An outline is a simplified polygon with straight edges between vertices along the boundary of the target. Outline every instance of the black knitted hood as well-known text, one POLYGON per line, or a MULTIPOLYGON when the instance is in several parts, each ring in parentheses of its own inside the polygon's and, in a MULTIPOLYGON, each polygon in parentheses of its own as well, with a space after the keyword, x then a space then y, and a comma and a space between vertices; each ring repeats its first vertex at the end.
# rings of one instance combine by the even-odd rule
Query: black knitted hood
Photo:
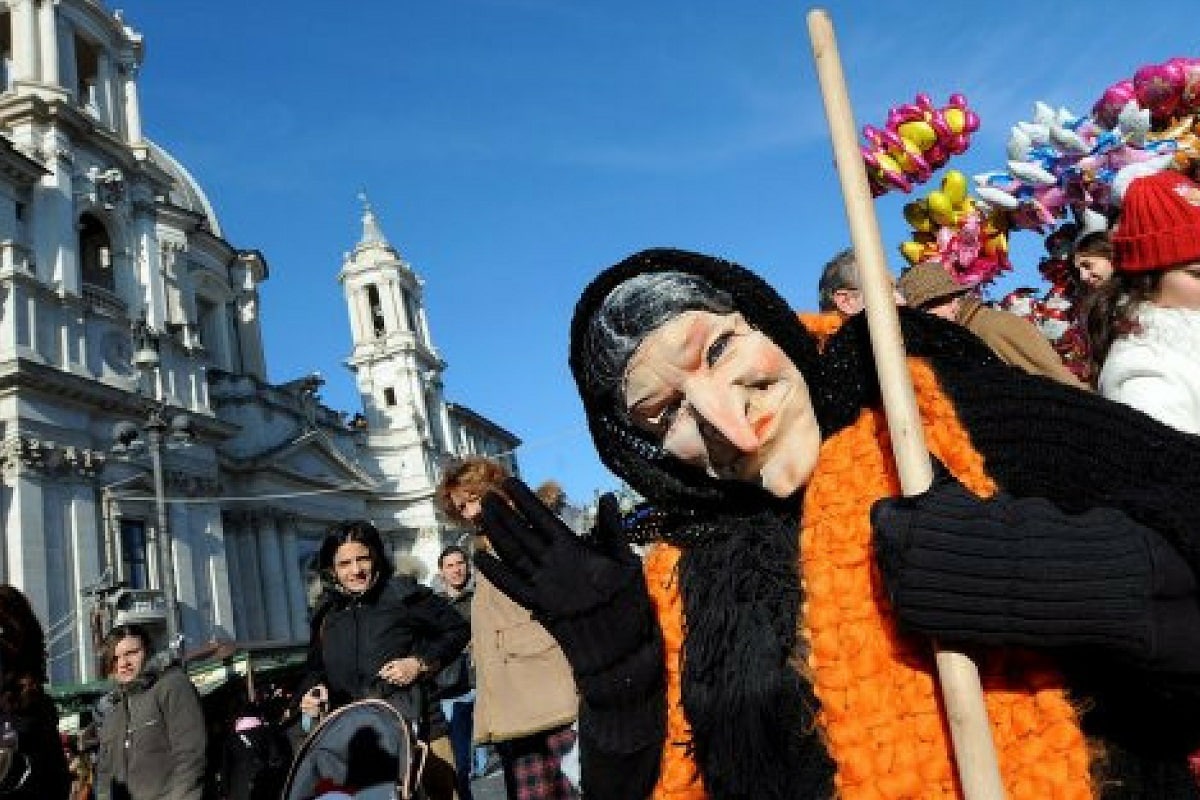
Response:
POLYGON ((676 249, 648 249, 635 254, 602 272, 585 290, 577 304, 571 326, 570 365, 581 397, 596 448, 603 463, 661 509, 695 514, 717 510, 729 512, 762 508, 764 501, 771 506, 779 501, 754 485, 720 481, 666 453, 651 436, 631 425, 591 379, 584 363, 587 332, 604 300, 614 288, 637 275, 662 272, 679 272, 698 276, 731 295, 734 305, 752 327, 764 333, 784 351, 803 374, 824 432, 826 426, 821 414, 828 394, 822 391, 821 362, 815 338, 805 330, 786 301, 761 278, 731 261, 676 249))

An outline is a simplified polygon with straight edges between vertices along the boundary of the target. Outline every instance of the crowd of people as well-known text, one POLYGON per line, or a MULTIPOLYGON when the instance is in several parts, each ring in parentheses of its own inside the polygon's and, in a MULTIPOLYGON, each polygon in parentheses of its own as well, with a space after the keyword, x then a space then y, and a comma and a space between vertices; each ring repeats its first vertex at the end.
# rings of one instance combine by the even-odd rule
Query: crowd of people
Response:
MULTIPOLYGON (((1200 186, 1169 169, 1131 181, 1112 226, 1068 235, 1067 350, 1022 316, 989 305, 936 262, 917 263, 899 276, 895 291, 919 416, 937 472, 931 488, 901 499, 852 250, 834 257, 819 280, 821 314, 798 315, 763 279, 731 261, 679 250, 645 250, 603 271, 582 293, 570 330, 570 363, 597 452, 647 503, 632 516, 602 497, 591 532, 573 530, 556 483, 533 492, 495 460, 470 456, 444 469, 436 496, 441 512, 467 534, 441 552, 431 587, 397 573, 376 527, 352 520, 331 528, 317 553, 322 590, 313 610, 306 672, 293 691, 269 691, 233 714, 215 753, 199 694, 179 664, 156 652, 145 628, 121 624, 107 634, 102 658, 114 688, 97 705, 89 747, 61 739, 46 685, 46 644, 41 624, 19 589, 0 585, 0 797, 87 800, 278 799, 289 769, 324 721, 363 702, 392 710, 404 741, 420 752, 420 786, 429 800, 467 800, 495 754, 511 800, 958 797, 960 788, 934 671, 934 641, 969 649, 978 662, 1004 789, 1011 798, 1200 798, 1187 756, 1200 750, 1200 419, 1200 186)), ((376 740, 379 757, 336 759, 320 791, 346 793, 417 773, 376 740)))

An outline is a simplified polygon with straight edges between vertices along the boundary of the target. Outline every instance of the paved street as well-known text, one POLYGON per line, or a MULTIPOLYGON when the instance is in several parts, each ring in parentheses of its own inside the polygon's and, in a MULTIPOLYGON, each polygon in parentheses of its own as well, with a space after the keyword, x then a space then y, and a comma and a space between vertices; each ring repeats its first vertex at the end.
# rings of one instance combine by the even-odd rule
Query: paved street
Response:
POLYGON ((475 800, 503 800, 506 796, 502 771, 498 771, 489 776, 472 782, 472 793, 475 800))

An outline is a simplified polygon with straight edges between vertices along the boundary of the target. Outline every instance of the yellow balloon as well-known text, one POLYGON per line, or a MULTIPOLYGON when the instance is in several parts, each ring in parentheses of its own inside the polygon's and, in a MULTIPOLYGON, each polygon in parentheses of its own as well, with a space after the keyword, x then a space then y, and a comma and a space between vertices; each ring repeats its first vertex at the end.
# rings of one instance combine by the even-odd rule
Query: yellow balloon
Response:
POLYGON ((896 130, 900 137, 915 146, 922 152, 928 150, 935 142, 937 138, 936 130, 927 122, 922 120, 914 120, 900 124, 896 130))
POLYGON ((945 193, 935 190, 930 192, 926 200, 930 215, 935 222, 943 226, 955 225, 956 219, 955 207, 945 193))
POLYGON ((943 116, 949 128, 955 133, 961 133, 965 126, 966 118, 964 112, 960 109, 956 107, 951 107, 943 110, 943 116))
POLYGON ((894 159, 886 153, 876 153, 878 161, 879 169, 882 173, 889 174, 899 173, 903 171, 894 159))
POLYGON ((901 253, 906 260, 911 265, 915 265, 921 261, 925 248, 916 242, 911 240, 903 242, 900 246, 901 253))
POLYGON ((914 230, 923 232, 932 231, 933 225, 929 217, 928 210, 922 201, 914 201, 905 205, 903 209, 903 214, 906 220, 914 230))
POLYGON ((968 184, 967 177, 959 170, 950 170, 945 176, 941 184, 941 191, 955 208, 961 205, 967 200, 966 196, 968 184))

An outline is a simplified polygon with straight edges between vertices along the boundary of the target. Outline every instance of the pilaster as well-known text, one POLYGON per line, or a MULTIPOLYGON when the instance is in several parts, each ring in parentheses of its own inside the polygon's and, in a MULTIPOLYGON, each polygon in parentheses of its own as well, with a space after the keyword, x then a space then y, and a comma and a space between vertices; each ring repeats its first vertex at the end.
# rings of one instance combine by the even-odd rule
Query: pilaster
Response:
POLYGON ((96 490, 88 483, 77 483, 73 486, 69 512, 68 527, 73 555, 71 582, 76 612, 73 637, 77 653, 75 660, 78 680, 87 681, 95 679, 95 654, 88 607, 81 602, 81 588, 96 583, 102 571, 100 533, 97 524, 99 517, 96 490))
POLYGON ((34 0, 15 0, 10 4, 13 41, 14 78, 21 81, 35 82, 40 79, 40 59, 38 51, 39 37, 38 38, 36 10, 34 0))
POLYGON ((51 0, 43 0, 38 8, 39 20, 39 42, 41 74, 40 78, 43 83, 56 87, 61 87, 59 63, 59 45, 58 28, 56 18, 55 3, 51 0))
POLYGON ((137 85, 138 65, 131 57, 119 61, 119 73, 121 77, 124 120, 124 132, 126 141, 131 145, 137 145, 143 143, 143 136, 140 112, 140 102, 137 85))
POLYGON ((281 540, 274 512, 269 511, 258 516, 258 548, 262 582, 265 590, 267 627, 267 637, 273 640, 288 640, 291 636, 291 625, 288 607, 288 593, 286 583, 286 575, 281 540))
POLYGON ((284 516, 281 521, 284 568, 291 635, 292 641, 305 641, 308 637, 307 612, 307 602, 304 589, 304 577, 301 571, 295 521, 291 516, 284 516))
POLYGON ((258 555, 256 521, 250 513, 241 514, 243 535, 238 539, 240 560, 239 567, 242 580, 241 584, 248 621, 248 638, 255 639, 266 638, 268 628, 263 589, 262 572, 258 555))
POLYGON ((245 595, 243 589, 245 579, 243 575, 244 565, 241 559, 240 542, 245 534, 240 525, 240 517, 224 512, 221 516, 225 560, 225 568, 230 589, 228 596, 232 618, 231 630, 236 639, 249 639, 249 625, 248 610, 245 606, 245 595))

